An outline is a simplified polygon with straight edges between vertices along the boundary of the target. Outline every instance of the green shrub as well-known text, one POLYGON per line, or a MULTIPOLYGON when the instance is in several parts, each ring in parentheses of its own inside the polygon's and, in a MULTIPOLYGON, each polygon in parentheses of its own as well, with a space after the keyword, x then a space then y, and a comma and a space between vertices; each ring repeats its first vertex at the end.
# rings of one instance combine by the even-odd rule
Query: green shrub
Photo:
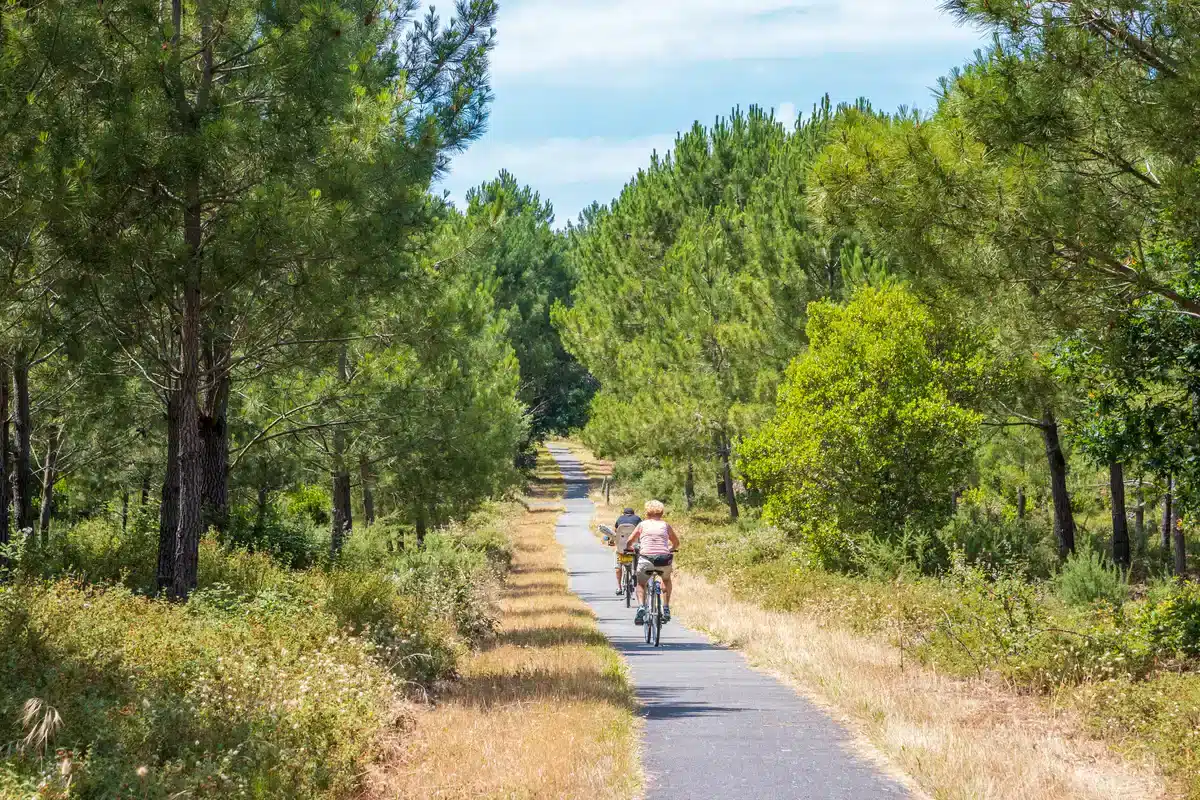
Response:
POLYGON ((343 632, 335 616, 303 598, 274 597, 273 609, 248 612, 237 604, 200 595, 186 606, 136 596, 121 587, 87 588, 74 582, 29 582, 0 591, 0 734, 5 742, 22 742, 0 762, 0 794, 19 796, 68 796, 64 783, 70 775, 70 797, 105 798, 349 797, 377 738, 393 721, 399 688, 367 640, 343 632), (21 716, 31 700, 39 716, 60 720, 31 741, 21 716))
POLYGON ((241 506, 233 509, 227 529, 222 537, 222 544, 228 547, 267 553, 274 559, 292 568, 301 569, 319 564, 327 555, 329 544, 329 533, 326 527, 318 527, 306 509, 287 513, 277 504, 267 506, 266 512, 260 520, 257 509, 250 506, 241 506))
POLYGON ((1100 554, 1088 547, 1081 547, 1075 553, 1071 554, 1054 580, 1059 597, 1069 605, 1088 605, 1100 602, 1105 602, 1115 607, 1121 606, 1128 599, 1128 586, 1125 576, 1116 568, 1108 564, 1100 554))
POLYGON ((90 583, 119 583, 142 592, 154 592, 156 563, 153 557, 158 545, 158 516, 147 509, 132 509, 127 527, 123 532, 118 518, 114 516, 101 516, 84 521, 72 527, 55 531, 47 547, 40 549, 22 562, 23 571, 44 576, 71 575, 90 583))
POLYGON ((1189 584, 1172 584, 1152 594, 1140 611, 1139 622, 1143 633, 1162 656, 1178 658, 1200 658, 1200 586, 1189 584))
MULTIPOLYGON (((412 684, 427 686, 452 676, 465 642, 491 634, 495 625, 490 590, 508 569, 512 556, 502 507, 490 506, 465 524, 429 534, 424 551, 388 549, 387 528, 355 530, 339 564, 303 570, 278 547, 238 548, 206 536, 200 548, 199 587, 185 606, 153 598, 158 516, 140 513, 123 531, 116 516, 100 517, 57 531, 48 546, 26 554, 15 583, 0 590, 0 737, 11 746, 0 759, 0 797, 68 797, 63 761, 69 764, 70 798, 352 797, 377 737, 395 721, 393 709, 412 684), (21 745, 27 732, 21 721, 26 700, 39 706, 36 716, 63 721, 46 742, 21 745), (54 573, 69 573, 71 580, 47 580, 54 573)), ((284 508, 287 515, 315 541, 312 524, 284 508)), ((308 491, 295 501, 302 509, 315 493, 308 491)))
POLYGON ((976 564, 988 571, 1005 570, 1018 572, 1033 580, 1049 578, 1058 564, 1058 555, 1053 543, 1052 531, 1038 521, 1010 519, 1000 516, 978 513, 977 509, 963 508, 939 533, 939 537, 948 549, 961 551, 969 564, 976 564))

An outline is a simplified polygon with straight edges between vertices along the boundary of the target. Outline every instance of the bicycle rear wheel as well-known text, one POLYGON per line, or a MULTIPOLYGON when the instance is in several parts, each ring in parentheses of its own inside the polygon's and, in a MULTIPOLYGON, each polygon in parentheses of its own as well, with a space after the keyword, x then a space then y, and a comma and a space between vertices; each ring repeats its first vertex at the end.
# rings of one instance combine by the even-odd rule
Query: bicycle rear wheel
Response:
POLYGON ((654 621, 652 646, 659 647, 662 627, 662 603, 661 584, 656 578, 654 589, 653 611, 651 615, 654 621))
POLYGON ((631 567, 626 564, 624 573, 625 583, 625 597, 626 607, 630 608, 632 604, 632 600, 634 593, 634 581, 631 567))
POLYGON ((644 621, 644 631, 646 644, 651 644, 653 639, 653 634, 652 630, 653 622, 653 615, 649 610, 650 606, 647 604, 647 612, 644 621))

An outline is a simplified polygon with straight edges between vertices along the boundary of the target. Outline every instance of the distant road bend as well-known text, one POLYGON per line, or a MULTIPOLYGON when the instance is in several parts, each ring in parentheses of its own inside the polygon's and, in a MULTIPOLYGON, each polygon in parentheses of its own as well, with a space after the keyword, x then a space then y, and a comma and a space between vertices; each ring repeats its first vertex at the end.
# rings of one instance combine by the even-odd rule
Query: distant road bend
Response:
POLYGON ((632 623, 632 613, 614 593, 613 554, 590 533, 589 524, 595 509, 588 497, 588 481, 578 461, 564 446, 549 446, 566 482, 565 511, 558 520, 556 536, 565 549, 570 588, 589 604, 598 617, 599 626, 629 664, 645 720, 643 761, 647 776, 647 800, 701 800, 706 797, 727 800, 863 800, 910 797, 908 792, 867 760, 851 752, 848 734, 821 710, 773 678, 749 667, 742 656, 673 621, 663 628, 664 646, 658 650, 644 643, 641 629, 632 623))

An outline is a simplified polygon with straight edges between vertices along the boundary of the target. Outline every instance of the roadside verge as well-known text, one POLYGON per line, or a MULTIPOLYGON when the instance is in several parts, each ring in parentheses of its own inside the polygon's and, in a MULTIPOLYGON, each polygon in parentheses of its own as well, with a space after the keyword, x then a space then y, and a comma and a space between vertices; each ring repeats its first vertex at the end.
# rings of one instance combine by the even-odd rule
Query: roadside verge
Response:
POLYGON ((496 637, 466 659, 459 678, 433 706, 417 710, 412 728, 403 735, 403 751, 372 774, 368 798, 624 798, 637 796, 641 775, 638 761, 636 704, 622 661, 598 630, 589 608, 568 589, 562 549, 554 537, 562 484, 557 468, 544 450, 539 452, 538 471, 523 509, 514 515, 511 529, 513 564, 499 598, 499 627, 496 637))

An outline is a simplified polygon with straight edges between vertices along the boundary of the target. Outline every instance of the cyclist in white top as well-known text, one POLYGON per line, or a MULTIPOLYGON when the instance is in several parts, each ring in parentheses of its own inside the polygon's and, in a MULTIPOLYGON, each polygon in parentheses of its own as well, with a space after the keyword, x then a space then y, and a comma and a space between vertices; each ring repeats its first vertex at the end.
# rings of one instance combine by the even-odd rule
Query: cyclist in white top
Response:
POLYGON ((661 519, 666 509, 661 501, 651 500, 645 505, 646 517, 635 529, 627 544, 630 549, 640 543, 637 577, 639 607, 634 624, 644 624, 647 609, 645 588, 649 579, 648 570, 661 571, 664 593, 663 622, 670 620, 670 603, 672 588, 673 552, 679 548, 679 540, 673 528, 661 519))

